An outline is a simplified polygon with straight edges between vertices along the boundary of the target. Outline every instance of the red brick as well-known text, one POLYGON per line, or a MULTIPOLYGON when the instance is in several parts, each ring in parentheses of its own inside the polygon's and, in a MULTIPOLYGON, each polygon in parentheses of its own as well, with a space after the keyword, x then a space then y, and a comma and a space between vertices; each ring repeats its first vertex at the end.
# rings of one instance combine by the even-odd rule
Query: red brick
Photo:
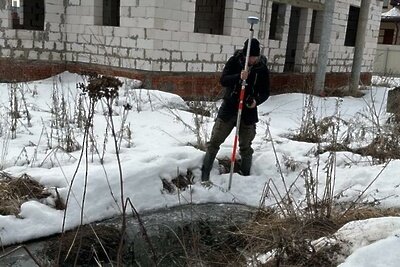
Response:
MULTIPOLYGON (((7 59, 0 59, 0 81, 7 82, 11 82, 37 80, 49 77, 65 71, 75 73, 94 72, 105 75, 126 77, 143 81, 143 88, 152 88, 177 94, 187 99, 201 98, 206 99, 213 99, 222 95, 222 89, 219 83, 220 73, 191 73, 155 72, 127 69, 98 65, 79 63, 55 63, 39 61, 23 61, 7 59)), ((271 73, 271 94, 277 94, 291 92, 301 92, 308 93, 312 92, 314 77, 314 73, 271 73)), ((327 73, 326 78, 326 88, 333 89, 348 85, 350 80, 350 73, 327 73)), ((369 85, 372 77, 372 73, 361 73, 361 80, 364 85, 369 85)))

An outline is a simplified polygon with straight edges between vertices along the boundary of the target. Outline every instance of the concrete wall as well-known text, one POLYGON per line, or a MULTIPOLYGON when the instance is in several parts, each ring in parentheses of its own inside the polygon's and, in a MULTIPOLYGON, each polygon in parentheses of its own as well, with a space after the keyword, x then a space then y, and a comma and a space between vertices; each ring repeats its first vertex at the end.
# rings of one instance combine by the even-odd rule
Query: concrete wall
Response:
POLYGON ((70 0, 66 10, 65 43, 66 47, 65 60, 69 61, 109 65, 118 67, 150 71, 197 72, 213 72, 221 70, 228 56, 232 54, 236 46, 241 46, 247 33, 246 17, 253 13, 249 10, 254 10, 258 1, 250 0, 245 2, 227 1, 225 20, 225 25, 229 25, 229 35, 217 35, 194 33, 195 1, 185 0, 151 0, 141 1, 121 0, 121 12, 120 27, 114 27, 95 25, 91 13, 86 11, 93 5, 94 0, 76 1, 74 3, 70 0))
MULTIPOLYGON (((296 46, 295 64, 297 72, 315 72, 315 64, 318 54, 319 44, 308 42, 311 29, 312 10, 323 10, 324 0, 282 0, 276 1, 285 5, 282 31, 280 40, 269 40, 272 0, 226 0, 223 35, 194 33, 195 7, 195 0, 121 0, 120 17, 120 27, 101 26, 101 0, 45 0, 45 24, 44 31, 31 31, 20 29, 11 29, 10 7, 8 1, 0 0, 0 58, 11 58, 25 60, 43 60, 64 63, 90 63, 134 70, 181 73, 213 73, 221 71, 226 61, 236 49, 241 48, 249 33, 249 26, 246 19, 249 15, 261 17, 261 23, 255 26, 255 37, 259 38, 262 45, 262 51, 269 59, 272 72, 283 72, 288 39, 291 4, 301 7, 299 28, 296 46)), ((360 0, 336 0, 335 10, 329 55, 328 72, 351 72, 354 47, 344 47, 344 41, 350 4, 360 7, 360 0)), ((372 72, 379 27, 382 1, 374 0, 370 12, 362 72, 372 72)))
POLYGON ((377 50, 376 56, 374 64, 374 73, 377 74, 381 75, 400 76, 399 61, 400 63, 400 46, 396 45, 378 45, 377 50))

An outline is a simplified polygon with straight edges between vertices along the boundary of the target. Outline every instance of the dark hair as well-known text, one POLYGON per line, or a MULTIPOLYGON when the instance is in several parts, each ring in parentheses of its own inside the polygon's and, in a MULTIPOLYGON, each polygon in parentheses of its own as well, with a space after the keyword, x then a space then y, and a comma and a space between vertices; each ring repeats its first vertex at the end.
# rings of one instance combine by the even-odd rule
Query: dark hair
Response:
MULTIPOLYGON (((249 56, 259 56, 260 54, 260 45, 259 41, 255 38, 252 38, 250 44, 250 52, 249 56)), ((244 44, 243 50, 243 54, 246 55, 248 46, 249 40, 247 39, 244 44)))

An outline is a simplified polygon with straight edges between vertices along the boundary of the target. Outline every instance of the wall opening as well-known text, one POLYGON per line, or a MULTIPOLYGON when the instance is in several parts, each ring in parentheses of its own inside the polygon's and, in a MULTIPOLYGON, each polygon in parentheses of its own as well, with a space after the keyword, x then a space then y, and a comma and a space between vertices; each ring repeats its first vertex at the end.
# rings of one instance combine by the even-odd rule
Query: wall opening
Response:
POLYGON ((225 8, 226 0, 196 0, 195 13, 194 32, 199 33, 205 33, 210 34, 223 35, 224 25, 225 12, 225 8))
POLYGON ((19 0, 13 0, 11 4, 11 24, 10 24, 12 29, 22 29, 23 27, 23 8, 19 0))
POLYGON ((391 0, 390 3, 392 6, 400 6, 400 0, 391 0))
POLYGON ((394 29, 385 29, 384 32, 383 36, 383 40, 382 44, 386 44, 391 45, 393 44, 394 36, 394 29))
POLYGON ((286 6, 285 4, 281 4, 274 2, 272 3, 271 14, 270 24, 269 35, 269 39, 276 40, 282 40, 283 35, 284 23, 285 16, 286 6))
POLYGON ((384 8, 384 9, 389 7, 389 0, 383 0, 383 4, 382 8, 384 8))
POLYGON ((45 0, 24 0, 26 1, 18 0, 11 0, 11 11, 10 15, 11 19, 11 28, 16 29, 37 30, 42 31, 44 30, 45 8, 45 0))
POLYGON ((286 49, 285 63, 284 68, 284 72, 291 72, 295 71, 295 63, 296 53, 297 47, 298 35, 300 20, 300 16, 301 8, 292 6, 291 11, 289 26, 288 41, 286 49))
POLYGON ((347 46, 355 46, 356 38, 357 34, 358 24, 360 9, 359 7, 350 6, 348 18, 344 45, 347 46))
POLYGON ((103 0, 103 25, 106 26, 119 26, 120 24, 120 0, 103 0))
POLYGON ((94 3, 94 24, 96 25, 107 26, 120 26, 120 0, 95 0, 94 3))
POLYGON ((310 43, 320 43, 321 34, 322 30, 323 12, 318 10, 313 10, 312 17, 311 27, 310 32, 310 43))

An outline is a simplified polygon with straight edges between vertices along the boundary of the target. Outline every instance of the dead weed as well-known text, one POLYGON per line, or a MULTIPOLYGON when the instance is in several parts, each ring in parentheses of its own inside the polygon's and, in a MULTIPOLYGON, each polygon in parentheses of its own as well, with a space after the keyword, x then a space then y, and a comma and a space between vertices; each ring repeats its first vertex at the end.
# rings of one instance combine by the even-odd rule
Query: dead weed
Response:
POLYGON ((58 261, 57 258, 59 258, 59 265, 62 266, 98 266, 102 264, 109 264, 117 258, 118 248, 121 235, 120 230, 112 226, 108 226, 96 225, 92 227, 85 225, 74 230, 66 232, 60 237, 56 236, 51 239, 47 248, 48 254, 54 261, 58 261))
POLYGON ((24 174, 19 177, 14 177, 4 172, 0 172, 0 215, 16 215, 19 213, 21 204, 29 200, 39 200, 47 197, 51 195, 46 189, 37 182, 32 179, 28 174, 24 174))
POLYGON ((351 221, 387 216, 398 216, 400 213, 400 209, 382 209, 375 207, 363 207, 361 208, 355 208, 346 212, 343 217, 344 212, 336 209, 331 218, 322 217, 309 219, 300 217, 283 217, 279 215, 272 209, 259 211, 254 218, 255 219, 239 230, 239 233, 246 238, 247 247, 244 249, 252 255, 259 253, 271 253, 270 259, 264 264, 257 263, 257 266, 294 266, 298 267, 337 266, 337 257, 341 255, 341 246, 338 244, 316 248, 311 241, 319 238, 331 236, 340 228, 345 224, 351 221))

